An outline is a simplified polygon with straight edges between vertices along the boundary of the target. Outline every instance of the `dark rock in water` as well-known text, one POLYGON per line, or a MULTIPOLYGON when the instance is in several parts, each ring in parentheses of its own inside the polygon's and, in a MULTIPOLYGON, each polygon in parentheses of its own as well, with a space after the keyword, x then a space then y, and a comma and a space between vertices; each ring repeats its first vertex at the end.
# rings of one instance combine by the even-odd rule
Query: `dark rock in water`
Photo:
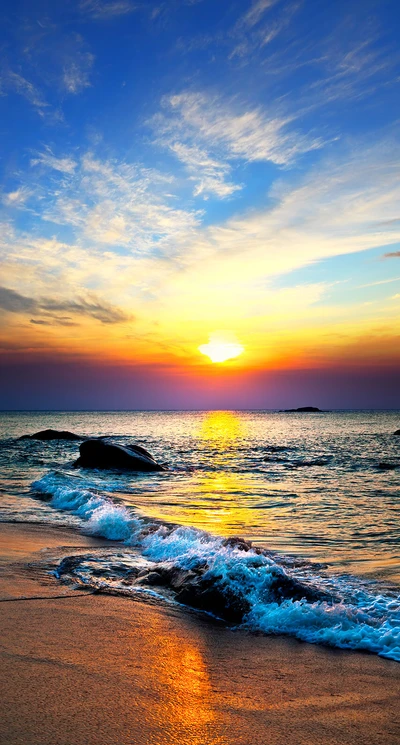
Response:
POLYGON ((222 546, 236 548, 243 551, 247 552, 252 549, 252 545, 251 541, 247 541, 239 536, 232 536, 222 541, 222 546))
MULTIPOLYGON (((251 609, 250 600, 241 593, 231 587, 221 578, 211 576, 206 573, 197 572, 186 575, 181 581, 181 590, 172 578, 170 584, 176 592, 176 600, 181 603, 197 609, 209 612, 228 623, 237 624, 242 622, 244 617, 251 609)), ((310 602, 330 598, 326 593, 308 586, 282 572, 278 574, 269 587, 268 601, 280 603, 287 599, 294 600, 300 600, 304 599, 310 602)))
POLYGON ((135 453, 139 453, 150 458, 150 459, 154 460, 152 455, 144 448, 142 446, 136 445, 125 445, 124 447, 128 449, 128 450, 132 450, 135 453))
POLYGON ((308 602, 312 603, 317 601, 326 600, 332 597, 323 591, 309 586, 286 574, 282 573, 276 577, 269 588, 270 596, 270 600, 280 603, 287 599, 296 601, 305 599, 308 602))
POLYGON ((206 611, 229 623, 236 624, 241 623, 245 615, 250 611, 251 607, 249 602, 246 598, 238 596, 227 586, 219 585, 212 580, 201 579, 187 584, 176 594, 176 600, 181 603, 200 610, 206 611))
POLYGON ((397 468, 398 467, 397 464, 388 462, 381 462, 377 464, 377 468, 381 470, 393 470, 397 468))
POLYGON ((54 440, 68 440, 73 441, 82 440, 83 437, 68 431, 60 431, 51 429, 47 429, 30 435, 24 435, 17 439, 22 440, 26 439, 35 440, 47 441, 54 440))
POLYGON ((323 412, 319 408, 310 406, 305 406, 307 407, 302 407, 293 409, 283 410, 284 413, 292 413, 290 412, 299 413, 304 413, 323 412))
POLYGON ((393 433, 395 436, 400 436, 400 429, 396 431, 393 433))
POLYGON ((80 446, 80 456, 74 465, 90 468, 105 469, 124 469, 136 471, 162 471, 167 469, 156 462, 152 456, 143 448, 139 446, 131 445, 129 447, 116 444, 97 439, 87 439, 80 446))

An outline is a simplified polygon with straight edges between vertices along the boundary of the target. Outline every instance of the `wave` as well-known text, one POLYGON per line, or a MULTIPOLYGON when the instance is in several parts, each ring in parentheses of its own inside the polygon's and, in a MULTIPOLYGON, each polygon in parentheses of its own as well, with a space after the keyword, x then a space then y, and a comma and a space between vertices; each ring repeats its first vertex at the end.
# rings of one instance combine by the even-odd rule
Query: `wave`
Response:
POLYGON ((400 601, 394 594, 379 592, 373 585, 355 578, 331 576, 323 573, 318 566, 286 559, 254 547, 241 538, 222 538, 194 528, 155 522, 138 516, 130 509, 90 488, 80 488, 79 479, 61 473, 51 472, 31 485, 35 495, 49 500, 54 509, 68 512, 80 518, 85 532, 125 543, 119 548, 92 550, 89 554, 65 557, 56 571, 60 578, 88 585, 102 591, 131 595, 147 590, 211 614, 235 626, 269 634, 288 634, 302 640, 336 647, 370 651, 400 662, 400 601))
POLYGON ((70 513, 82 519, 85 532, 111 540, 124 541, 130 538, 137 522, 130 511, 126 507, 116 504, 110 499, 101 495, 92 488, 80 488, 74 481, 79 481, 79 477, 69 477, 59 472, 51 472, 32 484, 32 491, 43 498, 49 498, 51 506, 57 510, 70 513))

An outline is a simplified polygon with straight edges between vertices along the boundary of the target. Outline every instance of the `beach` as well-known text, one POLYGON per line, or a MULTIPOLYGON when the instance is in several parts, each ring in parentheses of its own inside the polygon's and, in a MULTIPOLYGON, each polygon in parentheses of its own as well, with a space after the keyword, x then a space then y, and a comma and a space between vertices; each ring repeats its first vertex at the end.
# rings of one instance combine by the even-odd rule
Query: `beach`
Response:
POLYGON ((283 637, 269 637, 230 629, 197 613, 164 602, 86 593, 61 584, 39 566, 51 558, 101 545, 102 541, 67 530, 31 525, 3 523, 0 527, 1 668, 2 712, 0 723, 1 745, 140 745, 145 743, 157 745, 252 745, 349 744, 358 741, 368 745, 397 745, 400 735, 398 708, 400 668, 397 662, 366 653, 326 648, 283 637))

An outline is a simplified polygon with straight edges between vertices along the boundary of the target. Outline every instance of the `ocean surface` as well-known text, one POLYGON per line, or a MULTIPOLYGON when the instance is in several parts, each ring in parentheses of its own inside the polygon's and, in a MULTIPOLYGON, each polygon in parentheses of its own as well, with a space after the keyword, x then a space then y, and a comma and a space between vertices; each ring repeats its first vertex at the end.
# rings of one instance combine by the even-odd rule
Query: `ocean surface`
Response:
POLYGON ((0 521, 34 522, 45 525, 61 525, 111 540, 110 546, 63 560, 56 571, 61 581, 130 596, 144 593, 197 608, 238 627, 267 634, 288 634, 309 642, 370 651, 400 661, 400 438, 393 434, 400 426, 400 412, 355 411, 307 413, 217 411, 213 412, 24 412, 0 414, 0 521), (66 429, 86 437, 109 436, 121 444, 141 444, 161 463, 169 465, 166 472, 145 473, 89 470, 72 466, 79 453, 79 442, 19 440, 19 436, 47 428, 66 429))

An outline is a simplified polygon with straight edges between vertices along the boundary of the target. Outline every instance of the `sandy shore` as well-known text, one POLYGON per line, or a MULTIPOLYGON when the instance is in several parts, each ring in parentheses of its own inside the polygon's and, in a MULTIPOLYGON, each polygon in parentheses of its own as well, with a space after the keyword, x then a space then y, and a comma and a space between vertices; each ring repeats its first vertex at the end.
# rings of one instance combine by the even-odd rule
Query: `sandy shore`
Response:
POLYGON ((400 687, 400 664, 371 655, 342 651, 334 651, 288 639, 246 635, 209 622, 190 612, 182 612, 170 606, 108 596, 78 594, 37 569, 40 562, 50 555, 73 552, 103 543, 65 530, 44 530, 42 526, 0 525, 0 609, 1 619, 0 710, 0 744, 7 745, 321 745, 351 744, 376 745, 398 745, 400 738, 398 703, 400 687))

